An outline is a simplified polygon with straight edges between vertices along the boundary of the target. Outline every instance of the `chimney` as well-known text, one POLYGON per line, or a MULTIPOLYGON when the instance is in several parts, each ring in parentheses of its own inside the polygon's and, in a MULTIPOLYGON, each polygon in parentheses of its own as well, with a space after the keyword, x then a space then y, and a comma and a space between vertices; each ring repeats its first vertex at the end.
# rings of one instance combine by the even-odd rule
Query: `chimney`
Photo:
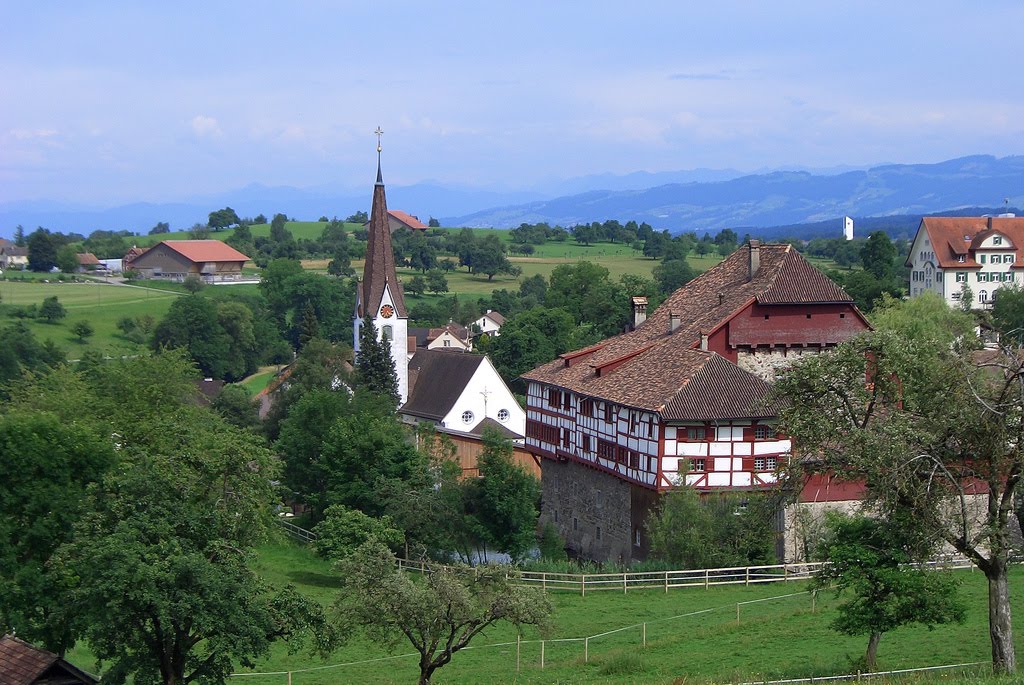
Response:
POLYGON ((749 280, 753 280, 759 270, 760 264, 760 241, 752 238, 749 242, 749 280))
POLYGON ((633 328, 635 329, 645 322, 647 315, 648 298, 640 296, 642 297, 632 297, 633 313, 633 328))
POLYGON ((679 314, 674 312, 669 312, 670 324, 670 333, 675 331, 679 328, 680 322, 680 318, 679 314))
POLYGON ((708 351, 709 343, 709 337, 707 333, 701 332, 700 337, 700 349, 703 351, 708 351))

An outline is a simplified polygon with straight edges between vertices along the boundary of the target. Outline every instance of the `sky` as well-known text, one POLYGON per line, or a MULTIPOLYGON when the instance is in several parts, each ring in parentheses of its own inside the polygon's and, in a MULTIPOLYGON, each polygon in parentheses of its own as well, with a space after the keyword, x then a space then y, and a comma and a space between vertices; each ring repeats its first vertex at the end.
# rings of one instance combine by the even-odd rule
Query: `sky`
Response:
POLYGON ((375 127, 383 128, 385 181, 403 185, 426 181, 508 190, 539 187, 545 180, 611 172, 807 167, 934 162, 968 154, 1024 155, 1024 73, 1017 34, 1024 23, 1024 2, 995 0, 980 2, 910 1, 709 2, 419 1, 68 2, 0 0, 0 202, 42 199, 106 206, 133 201, 170 201, 258 184, 347 189, 365 187, 375 176, 375 127))

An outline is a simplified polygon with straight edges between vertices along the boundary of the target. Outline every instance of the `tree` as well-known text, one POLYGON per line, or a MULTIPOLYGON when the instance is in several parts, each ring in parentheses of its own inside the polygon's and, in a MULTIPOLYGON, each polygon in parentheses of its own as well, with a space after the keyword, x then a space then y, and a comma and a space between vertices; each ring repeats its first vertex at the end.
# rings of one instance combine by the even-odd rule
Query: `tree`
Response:
POLYGON ((691 487, 681 486, 665 494, 658 509, 651 513, 646 523, 652 556, 685 568, 707 568, 772 563, 774 558, 772 521, 774 512, 779 503, 773 493, 750 493, 748 497, 731 494, 718 494, 703 498, 691 487))
POLYGON ((180 297, 174 301, 165 316, 155 328, 152 346, 154 350, 184 348, 206 376, 221 379, 234 379, 238 369, 231 367, 230 355, 232 340, 218 320, 217 305, 207 297, 180 297))
POLYGON ((435 269, 427 272, 426 283, 426 289, 437 294, 444 293, 449 291, 449 284, 443 272, 439 270, 435 269))
POLYGON ((339 276, 351 276, 354 272, 351 266, 351 258, 347 239, 340 242, 335 250, 333 259, 328 264, 327 271, 330 275, 339 276))
POLYGON ((255 225, 263 225, 267 224, 267 219, 264 214, 260 213, 254 218, 252 223, 255 225))
POLYGON ((424 293, 427 288, 427 282, 422 276, 416 275, 405 284, 404 285, 404 289, 415 296, 420 297, 424 293))
POLYGON ((111 472, 87 500, 88 511, 75 528, 74 539, 59 551, 59 567, 67 569, 70 591, 67 611, 81 621, 82 633, 97 656, 110 666, 103 680, 121 684, 127 680, 178 685, 196 680, 222 682, 236 662, 248 663, 266 654, 274 638, 298 637, 321 617, 317 606, 287 587, 273 593, 250 569, 252 550, 263 538, 272 499, 271 481, 275 476, 274 459, 254 435, 233 429, 205 410, 178 411, 149 428, 172 433, 162 446, 133 455, 132 467, 111 472))
POLYGON ((235 225, 240 224, 240 219, 235 211, 228 206, 223 209, 214 211, 209 214, 209 219, 208 223, 209 227, 215 231, 235 225))
POLYGON ((1016 667, 1007 573, 1013 508, 1024 465, 1024 360, 1008 351, 977 356, 939 340, 914 340, 884 330, 852 339, 830 352, 798 364, 776 385, 789 404, 783 409, 783 427, 805 454, 818 455, 818 467, 867 484, 867 503, 886 516, 908 510, 925 530, 966 556, 985 574, 989 585, 989 628, 993 667, 998 672, 1014 672, 1016 667))
POLYGON ((76 336, 80 344, 84 344, 87 338, 92 336, 95 332, 93 325, 87 320, 79 320, 74 323, 71 328, 72 333, 76 336))
POLYGON ((1020 341, 1024 338, 1024 289, 1015 284, 1001 287, 996 291, 997 295, 992 305, 992 321, 997 330, 1004 334, 1009 336, 1018 347, 1022 346, 1020 341))
POLYGON ((474 273, 485 273, 490 281, 499 273, 510 273, 514 272, 515 267, 510 263, 505 255, 505 246, 495 234, 489 234, 483 238, 477 241, 473 247, 471 258, 471 267, 474 273))
POLYGON ((67 313, 65 307, 61 304, 56 296, 45 297, 39 311, 39 315, 49 323, 53 323, 65 317, 67 313))
POLYGON ((57 265, 57 257, 58 243, 53 235, 47 229, 40 227, 29 235, 27 239, 28 264, 30 271, 43 272, 49 271, 57 265))
POLYGON ((484 446, 478 462, 481 477, 478 482, 477 515, 488 534, 488 538, 498 551, 506 553, 515 561, 523 560, 536 541, 536 533, 540 487, 536 479, 512 462, 513 444, 494 430, 485 429, 482 437, 484 446))
POLYGON ((965 607, 956 594, 957 582, 945 572, 921 569, 912 565, 922 552, 913 532, 895 522, 863 516, 850 517, 833 514, 828 521, 830 536, 825 544, 823 560, 828 561, 815 578, 817 588, 833 585, 839 594, 849 592, 854 595, 838 606, 838 617, 831 623, 834 629, 848 635, 868 635, 869 639, 864 659, 868 672, 877 669, 877 651, 882 634, 907 624, 920 623, 930 628, 935 625, 965 621, 965 607))
POLYGON ((169 233, 170 229, 169 223, 165 222, 158 222, 154 227, 149 230, 148 234, 153 235, 169 233))
POLYGON ((194 295, 204 289, 206 284, 195 274, 189 274, 184 280, 182 284, 184 289, 189 293, 194 295))
POLYGON ((314 546, 317 554, 326 559, 337 561, 347 557, 363 544, 372 539, 384 545, 393 551, 398 550, 403 544, 403 533, 397 529, 390 517, 373 518, 360 511, 338 504, 327 508, 324 519, 312 529, 317 536, 314 546))
POLYGON ((405 636, 420 655, 420 685, 429 685, 435 671, 450 662, 455 653, 467 647, 474 638, 491 625, 504 621, 516 626, 533 625, 546 628, 552 608, 549 599, 539 590, 515 585, 515 571, 498 567, 486 567, 471 571, 462 568, 440 567, 418 579, 398 570, 394 556, 379 543, 367 543, 341 565, 341 574, 345 582, 335 608, 344 629, 362 629, 370 638, 394 645, 405 636))
POLYGON ((356 372, 355 381, 358 386, 389 399, 393 402, 393 406, 397 407, 400 397, 398 390, 398 382, 394 364, 391 354, 391 343, 380 337, 372 320, 368 319, 363 322, 359 332, 359 350, 356 360, 356 372))
POLYGON ((440 227, 440 221, 432 216, 428 219, 428 227, 432 228, 436 228, 440 227))
POLYGON ((229 384, 224 386, 211 405, 214 411, 228 423, 239 428, 248 429, 257 429, 260 423, 258 408, 249 392, 244 386, 236 384, 229 384))
POLYGON ((319 336, 319 322, 316 315, 315 307, 311 301, 307 301, 302 313, 299 325, 299 330, 298 345, 299 349, 305 346, 311 340, 319 336))
POLYGON ((556 267, 550 275, 550 284, 545 294, 546 307, 561 307, 572 314, 577 324, 592 324, 604 338, 622 332, 631 315, 631 309, 628 298, 623 288, 611 281, 608 269, 604 266, 585 261, 572 264, 563 264, 556 267))
POLYGON ((61 654, 73 645, 73 623, 62 609, 60 570, 47 563, 56 549, 70 538, 71 526, 78 519, 88 485, 97 481, 115 463, 114 444, 103 435, 100 427, 89 421, 64 422, 55 414, 43 411, 16 409, 0 417, 0 460, 5 466, 5 476, 0 481, 0 632, 10 632, 16 628, 20 636, 61 654))
POLYGON ((355 212, 346 218, 345 221, 347 223, 366 224, 369 220, 368 213, 360 210, 355 212))
POLYGON ((57 249, 56 265, 62 273, 73 273, 78 269, 79 265, 76 249, 69 245, 62 245, 57 249))
POLYGON ((696 274, 685 258, 683 259, 673 259, 664 261, 653 269, 654 278, 658 285, 659 291, 664 294, 670 294, 693 279, 696 274))
POLYGON ((25 247, 26 244, 25 231, 23 226, 19 224, 16 226, 14 234, 14 242, 16 246, 21 247, 25 247))
POLYGON ((861 251, 861 260, 865 270, 880 280, 886 280, 893 276, 895 271, 895 261, 898 255, 897 250, 888 236, 883 230, 871 232, 861 251))

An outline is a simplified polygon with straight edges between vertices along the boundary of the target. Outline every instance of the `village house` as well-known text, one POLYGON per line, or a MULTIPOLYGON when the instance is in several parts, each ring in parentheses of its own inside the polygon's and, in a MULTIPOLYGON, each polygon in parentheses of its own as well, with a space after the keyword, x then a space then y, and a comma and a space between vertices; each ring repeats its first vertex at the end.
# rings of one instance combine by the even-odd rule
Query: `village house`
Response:
MULTIPOLYGON (((634 330, 569 353, 522 376, 527 382, 526 448, 542 459, 543 504, 540 522, 555 524, 573 555, 601 561, 643 559, 649 551, 644 524, 661 493, 684 484, 704 492, 758 490, 776 485, 778 468, 789 456, 792 442, 774 428, 777 412, 769 397, 776 371, 807 354, 817 354, 870 327, 849 296, 789 245, 761 245, 754 240, 668 297, 648 319, 645 298, 634 298, 634 330)), ((809 495, 820 501, 851 494, 816 480, 809 495)), ((779 556, 790 553, 780 538, 779 556)))
MULTIPOLYGON (((387 213, 388 226, 391 233, 403 228, 416 231, 426 231, 429 227, 420 221, 418 217, 399 210, 388 210, 387 213)), ((363 226, 370 227, 371 222, 369 221, 363 226)))
POLYGON ((500 335, 500 328, 505 322, 505 317, 497 311, 492 310, 488 310, 473 323, 471 327, 475 334, 496 336, 500 335))
POLYGON ((923 217, 905 263, 910 269, 909 295, 915 296, 927 291, 935 292, 951 306, 960 306, 966 293, 970 293, 972 309, 986 309, 991 307, 999 289, 1004 286, 1024 284, 1024 218, 1009 214, 995 216, 971 217, 923 217))
POLYGON ((28 253, 27 248, 18 246, 12 243, 8 243, 0 246, 0 269, 6 270, 10 269, 23 270, 27 269, 28 265, 28 253))
POLYGON ((469 329, 452 323, 437 329, 410 329, 403 290, 396 274, 384 185, 378 156, 377 179, 374 188, 367 240, 367 250, 362 279, 357 288, 353 328, 353 344, 358 359, 361 327, 371 320, 381 339, 385 341, 395 368, 400 398, 399 415, 409 425, 431 424, 439 433, 447 434, 456 445, 458 458, 465 474, 476 474, 476 459, 481 450, 483 431, 489 427, 520 443, 516 459, 533 473, 538 474, 537 461, 521 448, 525 430, 525 412, 486 356, 463 353, 471 349, 469 329))
POLYGON ((124 259, 124 268, 134 270, 143 278, 163 279, 181 282, 189 276, 195 276, 208 283, 224 282, 241 280, 243 264, 250 258, 223 242, 216 240, 167 240, 158 243, 140 254, 127 254, 124 259))
POLYGON ((87 252, 85 253, 77 253, 76 258, 78 265, 77 271, 82 273, 99 270, 103 268, 103 265, 99 259, 91 252, 87 252))

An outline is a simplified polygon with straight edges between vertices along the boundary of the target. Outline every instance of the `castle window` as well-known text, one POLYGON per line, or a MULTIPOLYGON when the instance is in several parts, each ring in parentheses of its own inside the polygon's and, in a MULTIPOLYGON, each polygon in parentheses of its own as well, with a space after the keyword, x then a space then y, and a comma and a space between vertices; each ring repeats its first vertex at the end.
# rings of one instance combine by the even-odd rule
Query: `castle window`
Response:
POLYGON ((597 527, 596 528, 596 538, 597 540, 601 540, 601 527, 599 526, 597 527))
POLYGON ((641 532, 639 527, 634 528, 634 545, 640 548, 641 544, 641 532))
POLYGON ((471 424, 474 419, 474 413, 468 410, 463 412, 461 418, 464 424, 471 424))
POLYGON ((510 412, 506 409, 500 409, 497 414, 498 421, 504 422, 508 421, 510 417, 510 412))

